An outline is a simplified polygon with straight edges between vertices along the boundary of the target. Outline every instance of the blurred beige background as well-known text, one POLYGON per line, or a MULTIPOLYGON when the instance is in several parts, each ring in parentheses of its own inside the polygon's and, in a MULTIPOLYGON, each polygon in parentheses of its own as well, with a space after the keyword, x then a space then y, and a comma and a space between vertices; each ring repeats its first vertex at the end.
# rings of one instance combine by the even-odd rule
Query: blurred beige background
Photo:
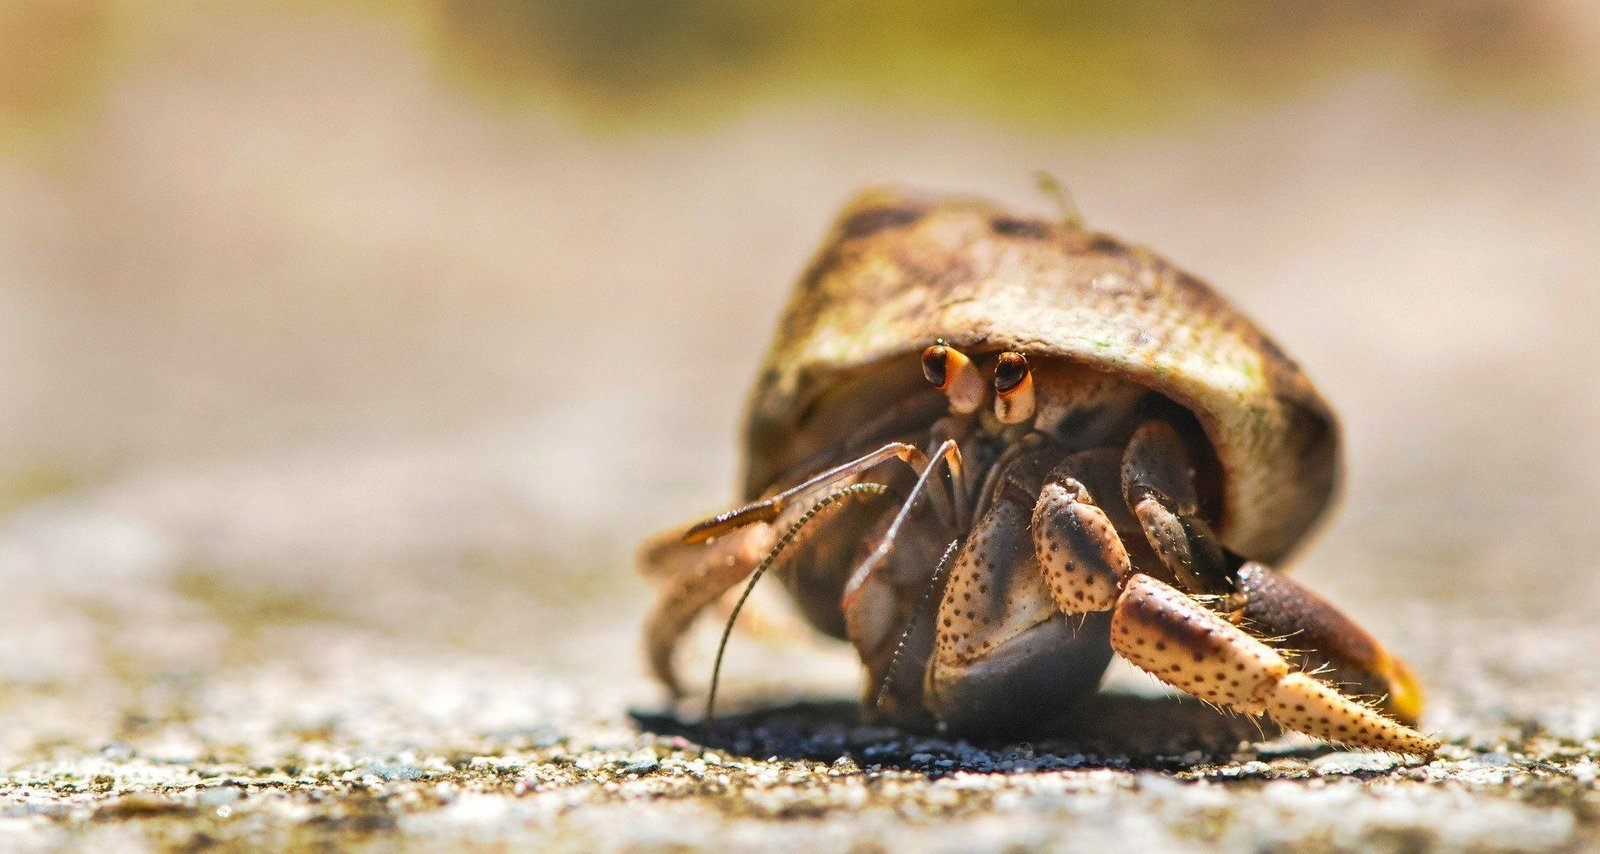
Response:
MULTIPOLYGON (((126 742, 181 760, 325 725, 363 744, 417 743, 407 726, 452 732, 549 725, 656 701, 636 652, 636 625, 649 595, 628 564, 639 537, 731 498, 742 400, 788 287, 842 201, 865 184, 888 181, 983 195, 1048 212, 1030 176, 1043 168, 1068 185, 1091 224, 1149 245, 1209 280, 1279 337, 1344 415, 1350 478, 1344 509, 1300 571, 1413 659, 1435 695, 1435 727, 1486 734, 1527 722, 1581 739, 1600 733, 1600 676, 1591 665, 1600 547, 1600 344, 1600 12, 1589 2, 1271 3, 1024 5, 940 1, 908 16, 883 3, 778 4, 573 2, 244 3, 10 0, 0 7, 0 590, 0 757, 15 770, 126 742)), ((783 682, 766 663, 790 654, 823 690, 853 691, 847 652, 768 650, 752 642, 733 652, 745 679, 783 682)))

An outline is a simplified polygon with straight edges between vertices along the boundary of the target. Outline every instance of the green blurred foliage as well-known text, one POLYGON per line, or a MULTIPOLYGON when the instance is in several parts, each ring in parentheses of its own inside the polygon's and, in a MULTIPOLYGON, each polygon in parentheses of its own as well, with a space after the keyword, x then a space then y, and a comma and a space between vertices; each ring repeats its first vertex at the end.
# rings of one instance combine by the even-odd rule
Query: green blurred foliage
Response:
POLYGON ((1401 3, 1384 0, 1209 0, 1189 3, 1160 0, 803 0, 770 4, 742 0, 439 0, 436 19, 447 59, 466 76, 505 98, 556 96, 599 121, 702 119, 753 103, 794 95, 841 96, 893 105, 948 107, 1048 125, 1113 124, 1158 120, 1231 100, 1274 97, 1352 67, 1389 67, 1429 74, 1463 92, 1553 95, 1571 86, 1577 77, 1558 22, 1535 5, 1497 0, 1435 0, 1401 3))
POLYGON ((129 4, 106 0, 0 0, 0 151, 43 138, 89 113, 127 59, 162 55, 174 30, 201 38, 219 20, 244 26, 266 18, 300 20, 313 27, 351 14, 402 26, 453 80, 491 102, 562 109, 593 126, 644 127, 713 121, 745 108, 790 100, 843 100, 895 109, 931 109, 1052 127, 1113 126, 1179 119, 1248 100, 1283 97, 1338 74, 1375 69, 1424 75, 1448 94, 1526 98, 1593 94, 1594 46, 1572 32, 1570 8, 1518 0, 1193 0, 788 0, 342 0, 260 0, 234 5, 182 0, 129 4))

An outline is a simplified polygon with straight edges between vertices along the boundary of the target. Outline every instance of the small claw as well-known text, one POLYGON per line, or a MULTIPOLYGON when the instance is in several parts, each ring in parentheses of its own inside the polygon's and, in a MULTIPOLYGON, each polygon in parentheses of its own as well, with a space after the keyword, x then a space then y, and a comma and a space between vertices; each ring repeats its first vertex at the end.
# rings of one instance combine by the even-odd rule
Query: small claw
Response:
POLYGON ((1233 582, 1221 544, 1205 519, 1200 515, 1194 468, 1179 433, 1165 421, 1151 420, 1138 428, 1125 450, 1122 472, 1124 497, 1135 514, 1152 549, 1185 589, 1193 593, 1223 593, 1233 590, 1233 582))
POLYGON ((1073 614, 1107 610, 1116 603, 1118 581, 1132 570, 1125 548, 1103 510, 1089 501, 1087 490, 1074 479, 1045 485, 1036 504, 1030 525, 1036 558, 1056 606, 1064 613, 1073 614))
POLYGON ((1217 592, 1232 589, 1232 580, 1226 571, 1226 558, 1209 525, 1199 516, 1180 516, 1172 512, 1159 498, 1151 497, 1140 501, 1133 509, 1150 545, 1162 562, 1185 587, 1196 592, 1217 592))

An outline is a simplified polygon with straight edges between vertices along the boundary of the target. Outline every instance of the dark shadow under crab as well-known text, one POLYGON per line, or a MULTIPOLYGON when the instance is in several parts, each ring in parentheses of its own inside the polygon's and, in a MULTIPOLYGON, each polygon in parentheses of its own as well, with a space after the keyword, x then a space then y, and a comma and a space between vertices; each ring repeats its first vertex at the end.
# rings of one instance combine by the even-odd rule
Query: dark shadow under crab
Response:
MULTIPOLYGON (((705 748, 742 756, 832 762, 847 759, 861 768, 926 772, 938 776, 959 772, 996 773, 1094 768, 1164 771, 1181 770, 1198 764, 1233 761, 1243 746, 1278 735, 1280 730, 1269 722, 1223 713, 1192 698, 1105 693, 1086 697, 1058 721, 1024 739, 959 739, 944 735, 862 723, 858 702, 846 699, 748 705, 720 714, 708 733, 698 718, 687 719, 669 711, 632 710, 631 715, 641 730, 658 735, 681 737, 705 748)), ((1327 752, 1328 747, 1308 747, 1314 752, 1327 752)))

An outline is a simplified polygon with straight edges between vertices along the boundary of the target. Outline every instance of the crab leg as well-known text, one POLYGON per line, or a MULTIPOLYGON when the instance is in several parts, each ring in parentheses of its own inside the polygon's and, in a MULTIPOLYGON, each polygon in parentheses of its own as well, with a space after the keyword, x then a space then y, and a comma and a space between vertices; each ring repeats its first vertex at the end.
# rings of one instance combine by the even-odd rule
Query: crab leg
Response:
MULTIPOLYGON (((1378 749, 1409 753, 1430 753, 1434 745, 1429 739, 1292 666, 1279 652, 1170 585, 1133 569, 1111 523, 1079 482, 1055 472, 1040 494, 1033 518, 1036 558, 1058 608, 1069 614, 1112 608, 1112 647, 1127 660, 1187 694, 1248 714, 1265 714, 1287 728, 1329 740, 1378 749)), ((1287 596, 1267 594, 1257 606, 1260 614, 1275 600, 1281 610, 1287 596)))
POLYGON ((1408 725, 1415 725, 1420 714, 1422 699, 1419 683, 1403 661, 1386 650, 1370 633, 1319 595, 1288 577, 1255 562, 1246 563, 1236 573, 1236 593, 1229 597, 1227 617, 1232 622, 1264 637, 1279 638, 1272 644, 1279 649, 1292 648, 1298 652, 1300 670, 1315 672, 1348 693, 1381 697, 1379 705, 1387 714, 1408 725))
POLYGON ((1122 473, 1124 496, 1155 552, 1183 588, 1194 593, 1222 593, 1233 589, 1224 552, 1206 520, 1200 514, 1198 497, 1194 482, 1195 470, 1178 432, 1164 421, 1152 420, 1142 425, 1131 438, 1123 457, 1122 473))
POLYGON ((1148 576, 1134 573, 1126 582, 1113 614, 1112 645, 1126 659, 1160 679, 1198 698, 1248 714, 1265 714, 1284 727, 1327 740, 1374 749, 1413 754, 1431 754, 1437 745, 1433 740, 1381 714, 1378 710, 1341 694, 1337 689, 1292 667, 1279 653, 1169 585, 1148 576))
POLYGON ((758 522, 769 522, 777 517, 796 499, 822 490, 862 473, 887 460, 897 458, 910 465, 920 474, 929 462, 927 456, 915 446, 900 442, 892 442, 857 458, 829 469, 775 495, 725 512, 691 526, 680 537, 685 544, 695 544, 709 540, 758 522))
POLYGON ((768 523, 758 522, 709 543, 691 545, 683 543, 681 530, 673 530, 654 537, 641 548, 640 563, 646 567, 664 568, 667 578, 646 622, 645 639, 648 660, 654 675, 676 696, 684 693, 672 661, 679 641, 701 611, 749 575, 776 543, 779 532, 768 523))
POLYGON ((1131 438, 1122 460, 1123 493, 1157 555, 1188 593, 1232 593, 1226 605, 1232 622, 1247 627, 1280 651, 1295 650, 1296 669, 1320 673, 1349 693, 1380 697, 1383 710, 1403 723, 1414 724, 1420 715, 1421 694, 1415 678, 1403 662, 1386 652, 1369 633, 1314 592, 1257 562, 1243 564, 1226 554, 1200 514, 1192 464, 1177 432, 1166 422, 1153 420, 1142 425, 1131 438))

